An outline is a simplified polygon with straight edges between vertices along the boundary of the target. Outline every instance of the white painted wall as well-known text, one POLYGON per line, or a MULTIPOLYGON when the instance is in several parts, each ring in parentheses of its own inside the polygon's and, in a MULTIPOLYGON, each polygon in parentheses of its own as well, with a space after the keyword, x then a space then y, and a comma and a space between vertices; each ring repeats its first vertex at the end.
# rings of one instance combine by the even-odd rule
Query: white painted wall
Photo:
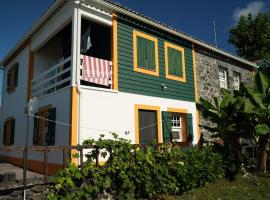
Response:
MULTIPOLYGON (((131 140, 132 143, 135 143, 135 104, 138 104, 154 106, 159 106, 161 111, 167 111, 167 108, 187 109, 188 113, 192 113, 193 119, 194 145, 198 139, 196 121, 196 106, 195 102, 191 102, 162 98, 146 96, 134 94, 118 92, 114 92, 102 91, 90 89, 83 87, 80 91, 80 96, 79 127, 79 142, 82 143, 86 139, 92 138, 97 139, 99 138, 100 134, 104 134, 106 138, 112 138, 109 132, 113 132, 117 133, 120 137, 131 140), (129 134, 124 133, 129 131, 129 134)), ((161 126, 162 129, 162 123, 161 126)))
MULTIPOLYGON (((15 132, 15 138, 14 145, 25 145, 26 129, 26 117, 24 113, 27 97, 27 89, 29 53, 30 49, 35 52, 66 25, 70 22, 74 9, 74 1, 69 1, 60 11, 39 30, 33 36, 31 42, 31 46, 26 47, 5 69, 4 72, 2 98, 2 108, 3 106, 2 118, 0 126, 0 146, 3 146, 3 124, 6 118, 12 116, 16 119, 15 132), (19 71, 18 87, 15 88, 15 92, 10 95, 6 94, 6 79, 7 71, 11 65, 16 62, 20 62, 19 71)), ((53 107, 56 107, 56 119, 66 123, 70 123, 70 87, 44 97, 39 100, 38 106, 40 107, 44 105, 52 104, 53 107)), ((61 45, 59 41, 53 41, 52 45, 50 45, 41 53, 44 55, 38 54, 42 52, 36 53, 35 66, 38 65, 40 69, 34 69, 34 77, 37 74, 42 72, 54 62, 53 57, 57 57, 58 53, 54 45, 61 45)), ((69 127, 58 124, 56 126, 56 145, 69 145, 69 127)), ((49 155, 49 162, 62 164, 62 152, 56 153, 52 151, 49 155)), ((38 160, 42 161, 43 157, 42 153, 33 152, 29 152, 28 159, 38 160)), ((30 119, 29 134, 28 143, 32 146, 33 126, 33 119, 30 119)), ((22 157, 22 152, 0 152, 0 155, 3 155, 15 157, 22 157)))
MULTIPOLYGON (((4 78, 3 85, 2 94, 3 98, 2 107, 2 118, 0 130, 0 141, 1 147, 3 144, 3 123, 6 119, 7 118, 11 116, 15 118, 16 120, 16 136, 22 133, 18 133, 20 132, 25 132, 26 128, 25 123, 26 122, 24 116, 24 108, 26 103, 27 93, 27 87, 28 69, 29 47, 28 45, 21 53, 12 60, 6 68, 4 68, 3 75, 3 80, 4 78), (15 93, 8 94, 6 91, 7 81, 6 83, 7 76, 7 72, 12 65, 17 62, 19 63, 18 81, 18 85, 15 89, 15 93)), ((20 139, 15 137, 15 144, 20 143, 20 139)))
MULTIPOLYGON (((4 77, 3 75, 4 82, 2 94, 3 95, 2 110, 2 118, 0 126, 0 146, 3 146, 3 126, 4 122, 8 117, 12 116, 16 120, 15 129, 14 145, 25 145, 26 132, 27 126, 27 119, 24 113, 27 97, 28 64, 29 60, 29 45, 4 69, 4 77), (6 91, 6 80, 7 72, 11 65, 12 65, 16 62, 20 63, 19 64, 18 85, 15 89, 15 92, 9 95, 6 91)), ((70 88, 66 88, 62 90, 40 98, 39 100, 38 107, 50 104, 54 107, 56 107, 56 119, 65 123, 70 123, 70 88)), ((56 144, 61 145, 69 145, 69 127, 58 124, 56 126, 56 144)), ((57 153, 50 153, 49 158, 50 162, 58 163, 62 164, 61 155, 62 157, 62 152, 57 153)), ((32 145, 33 129, 33 120, 34 119, 30 118, 29 135, 28 141, 30 146, 32 145)), ((44 156, 40 153, 35 153, 31 152, 27 158, 37 160, 42 160, 44 156)), ((22 157, 22 152, 0 152, 1 155, 8 155, 14 157, 22 157)))
MULTIPOLYGON (((58 121, 69 124, 70 122, 70 113, 69 115, 70 107, 70 88, 65 88, 65 89, 40 98, 38 101, 37 109, 44 106, 51 105, 56 108, 56 121, 58 121)), ((8 116, 12 116, 16 119, 15 132, 15 138, 14 145, 21 146, 25 145, 27 117, 24 114, 24 104, 9 103, 4 106, 4 112, 10 114, 3 115, 3 120, 8 116)), ((55 139, 55 145, 69 145, 70 135, 70 129, 69 131, 70 126, 60 124, 56 124, 55 139)), ((54 152, 49 153, 49 162, 54 163, 63 164, 62 156, 63 152, 54 152)), ((34 120, 33 117, 30 117, 29 122, 29 134, 28 141, 29 145, 33 145, 33 124, 34 120)), ((43 161, 43 153, 37 152, 29 152, 28 159, 35 160, 43 161)), ((22 157, 22 152, 17 152, 14 151, 10 152, 0 152, 1 155, 6 155, 14 157, 22 157)), ((1 147, 2 145, 2 139, 3 131, 1 131, 1 147)), ((3 128, 3 122, 1 126, 3 128)))

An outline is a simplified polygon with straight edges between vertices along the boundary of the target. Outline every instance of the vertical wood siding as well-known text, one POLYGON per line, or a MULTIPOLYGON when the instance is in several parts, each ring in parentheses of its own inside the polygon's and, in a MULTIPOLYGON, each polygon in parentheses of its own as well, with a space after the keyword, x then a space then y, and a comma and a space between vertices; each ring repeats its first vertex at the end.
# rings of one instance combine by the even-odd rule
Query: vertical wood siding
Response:
POLYGON ((119 91, 125 92, 145 95, 150 96, 160 97, 172 99, 176 99, 188 101, 195 102, 194 85, 194 79, 192 55, 192 44, 181 39, 162 32, 132 19, 120 15, 118 18, 118 59, 119 87, 119 91), (141 73, 139 72, 135 72, 133 66, 133 30, 137 30, 143 32, 152 36, 158 38, 159 75, 158 77, 141 73), (165 55, 164 42, 166 41, 178 45, 184 48, 185 50, 186 78, 186 82, 182 82, 171 80, 165 78, 165 55), (165 84, 167 88, 164 92, 161 88, 161 84, 165 84))

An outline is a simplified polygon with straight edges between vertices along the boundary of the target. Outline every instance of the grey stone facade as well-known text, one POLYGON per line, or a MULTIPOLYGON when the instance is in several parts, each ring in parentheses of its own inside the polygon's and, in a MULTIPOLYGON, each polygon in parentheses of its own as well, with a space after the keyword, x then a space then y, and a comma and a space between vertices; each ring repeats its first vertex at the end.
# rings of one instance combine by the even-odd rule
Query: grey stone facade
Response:
MULTIPOLYGON (((227 70, 228 84, 228 89, 233 90, 233 73, 235 72, 240 74, 240 81, 246 84, 251 85, 253 78, 255 69, 250 66, 244 65, 243 64, 215 54, 212 54, 208 51, 210 50, 198 49, 195 48, 195 55, 197 70, 197 81, 198 93, 199 97, 202 97, 211 101, 214 96, 220 96, 219 73, 219 67, 225 68, 227 70)), ((203 138, 202 139, 207 142, 211 140, 210 137, 210 133, 204 129, 200 127, 200 131, 203 138)), ((211 123, 200 116, 200 125, 210 125, 211 123)))

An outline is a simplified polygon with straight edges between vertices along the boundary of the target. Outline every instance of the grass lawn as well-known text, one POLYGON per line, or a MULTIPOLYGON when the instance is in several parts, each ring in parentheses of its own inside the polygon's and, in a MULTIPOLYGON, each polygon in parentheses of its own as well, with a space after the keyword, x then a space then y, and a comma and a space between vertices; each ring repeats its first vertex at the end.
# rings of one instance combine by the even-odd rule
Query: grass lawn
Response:
POLYGON ((164 197, 164 199, 169 200, 176 200, 174 199, 183 200, 270 200, 270 176, 266 176, 254 177, 244 178, 240 176, 234 181, 230 181, 222 179, 214 183, 209 184, 204 187, 192 190, 184 195, 175 197, 175 196, 164 197))

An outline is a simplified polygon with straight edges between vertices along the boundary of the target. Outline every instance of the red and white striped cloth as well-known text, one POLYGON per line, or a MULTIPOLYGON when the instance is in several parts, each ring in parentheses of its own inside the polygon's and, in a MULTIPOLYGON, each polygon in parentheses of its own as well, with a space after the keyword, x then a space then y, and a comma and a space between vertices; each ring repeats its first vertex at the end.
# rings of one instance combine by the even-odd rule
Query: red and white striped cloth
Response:
POLYGON ((93 57, 85 56, 87 55, 82 55, 83 62, 82 63, 82 80, 101 85, 108 86, 111 84, 112 84, 112 62, 107 60, 97 58, 93 57))

